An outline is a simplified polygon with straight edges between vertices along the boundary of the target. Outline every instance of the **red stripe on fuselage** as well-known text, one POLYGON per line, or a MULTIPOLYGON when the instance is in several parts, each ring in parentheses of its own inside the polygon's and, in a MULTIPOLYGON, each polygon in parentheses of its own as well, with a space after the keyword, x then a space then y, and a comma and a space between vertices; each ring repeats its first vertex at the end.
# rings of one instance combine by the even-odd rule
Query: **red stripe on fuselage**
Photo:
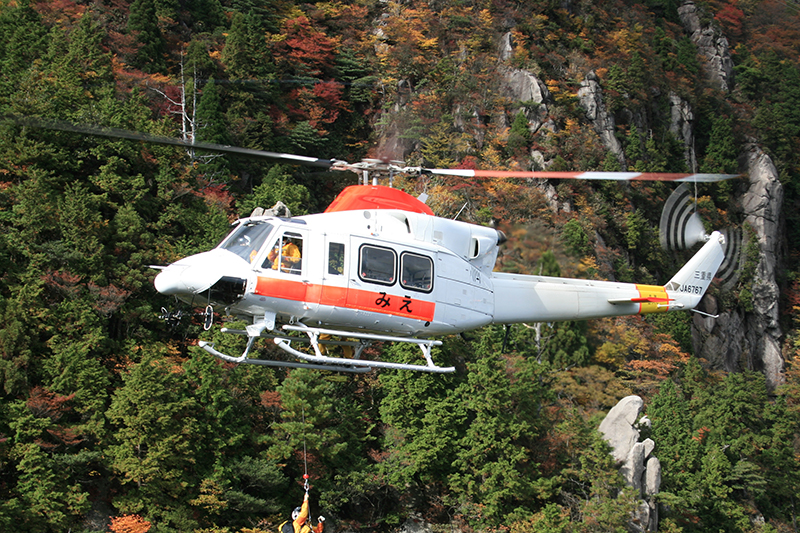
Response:
POLYGON ((301 302, 369 311, 427 321, 432 321, 435 313, 435 302, 411 298, 407 295, 399 295, 385 292, 312 284, 289 280, 263 277, 258 277, 254 293, 258 295, 301 302))

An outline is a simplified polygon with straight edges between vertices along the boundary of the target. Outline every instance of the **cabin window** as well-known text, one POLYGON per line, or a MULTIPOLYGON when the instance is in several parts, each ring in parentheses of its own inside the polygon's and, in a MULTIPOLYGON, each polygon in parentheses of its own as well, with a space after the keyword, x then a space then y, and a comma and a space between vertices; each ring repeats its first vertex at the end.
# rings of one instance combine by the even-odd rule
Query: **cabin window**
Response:
POLYGON ((360 250, 359 259, 359 277, 364 281, 388 285, 394 284, 396 277, 396 254, 392 249, 368 245, 363 245, 360 250))
POLYGON ((426 292, 432 291, 433 271, 433 261, 429 257, 413 253, 406 252, 401 255, 401 275, 400 282, 402 287, 411 290, 426 292))
POLYGON ((222 243, 221 248, 234 253, 251 263, 252 263, 267 238, 273 229, 272 225, 266 222, 250 222, 239 225, 226 240, 222 243))
POLYGON ((330 242, 328 250, 328 274, 335 275, 343 275, 344 271, 344 256, 345 248, 344 244, 340 243, 330 242))
POLYGON ((303 251, 303 239, 301 235, 287 232, 278 239, 268 253, 262 265, 263 269, 279 270, 285 273, 300 275, 302 271, 303 251))

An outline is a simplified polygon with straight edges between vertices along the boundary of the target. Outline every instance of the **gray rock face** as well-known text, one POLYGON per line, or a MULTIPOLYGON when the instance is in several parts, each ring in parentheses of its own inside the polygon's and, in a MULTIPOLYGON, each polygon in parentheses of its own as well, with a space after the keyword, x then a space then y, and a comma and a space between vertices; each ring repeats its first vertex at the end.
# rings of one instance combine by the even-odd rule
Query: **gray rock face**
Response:
POLYGON ((603 100, 602 88, 599 83, 599 79, 593 70, 586 75, 577 94, 581 106, 586 112, 587 119, 591 121, 594 129, 601 139, 604 146, 616 156, 622 168, 626 168, 625 157, 621 144, 615 135, 615 120, 612 114, 608 113, 603 100))
POLYGON ((706 61, 705 70, 709 79, 715 83, 722 91, 729 92, 733 86, 733 61, 731 56, 727 39, 711 27, 702 27, 695 3, 690 0, 686 0, 677 10, 682 23, 701 55, 706 61))
POLYGON ((645 495, 651 496, 656 494, 660 491, 661 475, 661 468, 660 461, 655 457, 649 457, 645 465, 644 488, 645 495))
POLYGON ((551 96, 545 84, 529 71, 512 68, 500 68, 501 77, 500 94, 511 102, 510 110, 515 116, 521 108, 528 119, 530 132, 535 132, 541 127, 548 115, 547 103, 551 100, 551 96))
POLYGON ((693 132, 694 120, 694 115, 690 104, 675 93, 669 95, 670 107, 670 131, 675 137, 679 141, 684 145, 684 156, 688 169, 695 170, 697 166, 696 155, 694 148, 694 136, 693 132))
POLYGON ((291 213, 288 207, 283 202, 279 201, 271 208, 267 209, 260 207, 256 207, 253 211, 250 216, 252 217, 259 216, 274 216, 287 218, 291 218, 291 213))
POLYGON ((620 470, 627 484, 641 495, 643 486, 643 477, 645 469, 645 447, 643 443, 637 441, 630 450, 620 470))
POLYGON ((742 205, 746 224, 752 229, 758 254, 751 291, 753 308, 750 312, 738 308, 717 310, 716 300, 708 295, 703 303, 704 311, 720 314, 717 319, 693 315, 693 340, 698 356, 708 360, 712 367, 731 372, 747 369, 762 371, 765 375, 768 387, 772 389, 783 382, 784 362, 781 353, 779 341, 782 334, 778 321, 779 288, 777 278, 781 257, 780 237, 781 233, 783 192, 776 169, 768 155, 754 145, 749 145, 741 163, 748 168, 749 184, 742 197, 742 205))

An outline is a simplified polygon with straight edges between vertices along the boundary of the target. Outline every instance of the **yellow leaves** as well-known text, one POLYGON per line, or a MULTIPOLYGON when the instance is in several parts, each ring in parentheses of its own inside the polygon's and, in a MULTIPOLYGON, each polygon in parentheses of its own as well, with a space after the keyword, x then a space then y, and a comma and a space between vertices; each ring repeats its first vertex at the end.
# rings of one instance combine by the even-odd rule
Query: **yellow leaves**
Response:
POLYGON ((599 268, 596 257, 592 256, 584 256, 581 260, 578 267, 578 273, 577 277, 585 279, 599 279, 599 268))
POLYGON ((575 131, 576 128, 580 128, 579 122, 573 117, 568 117, 565 122, 564 129, 566 134, 570 134, 575 131))
POLYGON ((559 398, 565 398, 585 408, 596 410, 606 410, 611 408, 622 398, 631 394, 631 390, 625 386, 621 380, 610 370, 596 365, 585 367, 577 367, 556 373, 553 388, 559 398))
POLYGON ((438 47, 438 37, 427 38, 420 38, 418 42, 418 47, 424 50, 429 49, 434 49, 438 47))
POLYGON ((545 40, 551 42, 555 42, 559 41, 561 37, 560 35, 556 33, 550 32, 545 35, 545 40))
POLYGON ((629 352, 625 344, 607 341, 595 352, 595 358, 597 362, 611 367, 617 369, 622 368, 626 361, 626 358, 629 352))
POLYGON ((538 33, 544 32, 549 21, 549 16, 542 14, 534 14, 529 22, 532 28, 538 33))
POLYGON ((315 7, 328 18, 336 18, 341 16, 342 12, 346 10, 347 6, 344 5, 340 2, 321 2, 315 4, 315 7))
POLYGON ((504 164, 503 155, 500 149, 490 142, 484 149, 481 154, 482 163, 481 166, 485 168, 494 169, 505 169, 504 164))
POLYGON ((440 216, 451 216, 458 212, 464 201, 457 194, 452 192, 448 187, 441 185, 435 185, 428 191, 429 197, 428 204, 434 212, 440 216))
POLYGON ((484 9, 480 11, 478 16, 480 27, 486 28, 493 27, 494 23, 494 19, 491 13, 488 9, 484 9))
POLYGON ((622 368, 629 359, 646 357, 652 350, 648 336, 650 332, 648 327, 640 317, 620 317, 597 320, 591 327, 592 332, 600 333, 608 339, 598 349, 594 358, 600 363, 605 364, 616 369, 622 368))
POLYGON ((228 502, 219 498, 223 493, 222 489, 216 481, 209 479, 203 479, 200 488, 200 495, 196 498, 189 501, 190 505, 204 508, 208 513, 215 514, 220 514, 220 512, 228 507, 228 502))
POLYGON ((615 32, 612 32, 609 36, 609 40, 614 43, 620 52, 627 55, 639 49, 641 45, 643 29, 639 23, 632 26, 626 26, 615 32))

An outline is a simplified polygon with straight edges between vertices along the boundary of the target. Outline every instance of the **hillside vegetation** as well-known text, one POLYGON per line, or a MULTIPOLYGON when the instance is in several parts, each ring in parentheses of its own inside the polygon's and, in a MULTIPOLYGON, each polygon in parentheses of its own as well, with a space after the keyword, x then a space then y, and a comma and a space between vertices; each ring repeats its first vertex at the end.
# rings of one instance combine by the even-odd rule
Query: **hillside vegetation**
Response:
MULTIPOLYGON (((706 63, 678 18, 678 0, 538 1, 421 0, 296 3, 291 0, 96 0, 0 0, 0 450, 0 531, 271 533, 301 501, 305 461, 312 481, 312 514, 327 516, 326 531, 393 531, 411 517, 444 531, 574 532, 627 531, 635 505, 597 429, 603 414, 628 394, 642 396, 662 469, 660 531, 796 532, 800 481, 800 368, 793 364, 798 338, 800 210, 800 15, 792 2, 747 0, 697 2, 701 23, 727 37, 736 77, 723 88, 709 76, 706 63), (170 329, 158 315, 173 303, 153 290, 153 268, 214 246, 236 218, 283 200, 295 215, 321 211, 355 177, 128 140, 36 128, 6 118, 32 116, 243 147, 352 161, 379 156, 432 167, 520 169, 738 172, 745 147, 756 144, 773 159, 783 187, 782 250, 778 324, 786 367, 776 388, 743 356, 734 373, 694 354, 692 316, 683 314, 491 328, 444 340, 434 359, 458 371, 447 376, 385 371, 356 376, 226 365, 196 348, 197 339, 214 340, 221 351, 240 353, 243 339, 203 330, 195 319, 170 329), (590 77, 600 83, 620 152, 609 150, 579 101, 578 90, 590 77), (514 101, 501 81, 509 68, 524 71, 543 82, 543 101, 514 101), (671 97, 691 107, 694 129, 690 147, 671 130, 671 97)), ((509 236, 498 262, 498 270, 663 284, 686 258, 659 248, 658 218, 671 185, 408 178, 398 182, 411 193, 428 192, 435 214, 485 224, 496 221, 509 236)), ((742 180, 698 187, 700 211, 713 228, 741 225, 742 180)), ((734 287, 713 289, 721 308, 753 311, 753 248, 734 287)), ((382 344, 370 355, 400 361, 419 358, 417 349, 382 344)), ((266 343, 257 349, 265 356, 280 357, 266 343)))

